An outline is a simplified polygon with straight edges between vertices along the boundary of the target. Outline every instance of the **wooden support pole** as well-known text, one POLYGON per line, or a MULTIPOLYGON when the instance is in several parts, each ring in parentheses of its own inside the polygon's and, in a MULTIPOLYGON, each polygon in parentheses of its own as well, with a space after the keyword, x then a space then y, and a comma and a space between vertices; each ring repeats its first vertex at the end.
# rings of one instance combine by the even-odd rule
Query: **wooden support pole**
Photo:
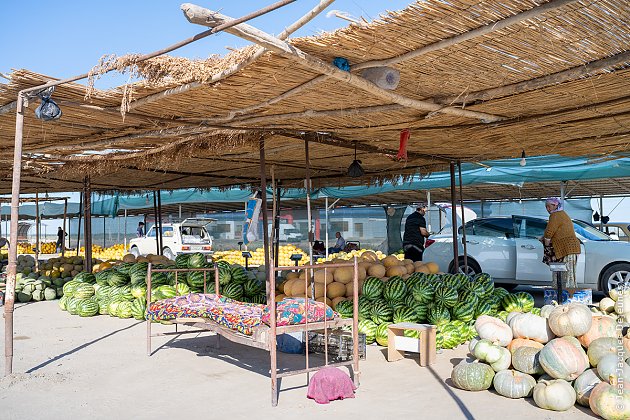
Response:
MULTIPOLYGON (((503 117, 480 112, 472 111, 451 107, 446 107, 434 103, 412 99, 378 87, 373 83, 361 77, 342 70, 316 57, 310 55, 289 44, 251 26, 246 24, 239 24, 233 26, 226 31, 241 38, 251 41, 285 57, 293 60, 316 72, 327 75, 371 94, 379 98, 411 108, 429 112, 436 112, 454 116, 477 119, 487 123, 501 121, 503 117)), ((212 27, 224 24, 231 21, 229 17, 189 3, 185 3, 181 7, 187 19, 192 23, 212 27)))
POLYGON ((90 177, 86 176, 84 179, 84 213, 84 229, 85 259, 84 264, 86 272, 91 273, 92 271, 92 237, 91 220, 92 216, 91 211, 91 190, 90 177))
POLYGON ((311 202, 310 198, 311 192, 310 165, 309 148, 309 142, 307 139, 305 142, 305 184, 306 196, 307 212, 308 234, 309 258, 309 264, 313 265, 313 243, 314 239, 312 227, 312 221, 311 202))
POLYGON ((66 236, 69 236, 67 232, 66 224, 67 218, 68 203, 68 199, 64 197, 64 209, 62 227, 63 232, 61 248, 61 256, 63 257, 65 256, 66 242, 66 236))
POLYGON ((158 221, 158 231, 155 233, 158 235, 159 239, 159 244, 158 255, 163 255, 163 251, 164 245, 163 246, 162 217, 162 213, 161 194, 161 190, 157 190, 157 199, 158 221))
POLYGON ((160 254, 159 253, 160 247, 159 238, 157 234, 158 224, 158 213, 157 198, 156 191, 153 191, 153 200, 154 220, 155 220, 154 225, 154 229, 156 245, 156 255, 160 254))
POLYGON ((16 125, 14 145, 14 155, 12 179, 11 213, 9 247, 8 252, 8 269, 4 307, 5 329, 4 333, 5 355, 5 376, 12 374, 13 370, 13 323, 15 292, 15 285, 17 270, 17 247, 19 208, 19 201, 22 155, 24 112, 24 97, 21 91, 18 95, 16 107, 16 125))
POLYGON ((460 205, 461 209, 462 229, 462 235, 463 251, 465 274, 468 274, 467 244, 465 224, 465 219, 463 199, 463 189, 462 182, 463 184, 461 166, 461 161, 458 160, 457 164, 458 170, 459 191, 460 205))
POLYGON ((40 243, 40 226, 39 203, 39 197, 38 192, 36 189, 35 198, 35 206, 36 210, 35 221, 36 234, 35 243, 35 248, 34 252, 35 256, 35 271, 39 271, 39 265, 40 243))
POLYGON ((455 162, 450 162, 450 177, 451 213, 452 232, 453 248, 453 255, 454 273, 458 273, 459 271, 458 239, 457 224, 457 216, 456 211, 457 207, 456 202, 456 194, 455 171, 455 162))
POLYGON ((81 226, 81 222, 83 213, 83 205, 84 193, 83 188, 80 194, 79 208, 78 215, 77 237, 76 253, 77 257, 79 255, 80 247, 81 226))

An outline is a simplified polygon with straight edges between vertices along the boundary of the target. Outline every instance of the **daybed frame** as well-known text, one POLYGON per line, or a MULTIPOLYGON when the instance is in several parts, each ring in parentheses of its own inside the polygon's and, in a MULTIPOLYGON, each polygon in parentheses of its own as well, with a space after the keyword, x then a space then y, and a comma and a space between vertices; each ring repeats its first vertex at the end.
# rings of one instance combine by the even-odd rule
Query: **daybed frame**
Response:
MULTIPOLYGON (((283 326, 277 326, 276 304, 269 304, 275 302, 276 292, 276 272, 296 270, 296 267, 275 267, 270 263, 267 296, 267 303, 270 307, 270 325, 262 324, 254 328, 253 334, 249 336, 220 325, 207 318, 177 318, 173 320, 168 320, 175 324, 176 331, 152 334, 151 329, 152 322, 147 319, 147 354, 151 356, 151 337, 155 336, 172 335, 198 331, 177 331, 177 325, 181 324, 213 332, 233 342, 265 350, 270 352, 271 400, 273 406, 277 405, 279 391, 277 384, 278 378, 312 372, 328 366, 352 366, 352 374, 354 385, 359 386, 358 311, 358 261, 356 256, 352 262, 321 265, 306 265, 299 267, 307 272, 304 280, 306 296, 312 295, 308 285, 313 270, 346 267, 353 267, 353 317, 345 319, 337 318, 320 322, 309 322, 306 316, 306 323, 302 324, 283 326), (304 334, 306 351, 305 356, 306 364, 304 369, 278 371, 277 360, 277 336, 288 332, 306 332, 315 330, 324 332, 324 365, 313 367, 309 365, 309 334, 304 334), (353 353, 352 360, 335 363, 329 363, 328 356, 328 330, 352 326, 352 341, 353 353)), ((183 272, 204 271, 204 294, 206 290, 206 272, 214 272, 215 294, 219 295, 219 270, 216 264, 213 268, 191 269, 154 269, 150 263, 148 270, 147 279, 147 306, 150 302, 152 272, 175 272, 175 281, 177 287, 178 273, 183 272)), ((324 282, 324 296, 327 286, 324 282)), ((308 313, 308 299, 305 306, 308 313)))

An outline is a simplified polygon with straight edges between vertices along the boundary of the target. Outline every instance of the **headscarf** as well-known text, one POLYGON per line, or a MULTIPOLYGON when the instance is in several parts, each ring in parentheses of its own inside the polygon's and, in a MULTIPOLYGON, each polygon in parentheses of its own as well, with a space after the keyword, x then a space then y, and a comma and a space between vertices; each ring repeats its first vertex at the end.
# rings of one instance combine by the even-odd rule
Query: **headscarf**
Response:
POLYGON ((546 204, 552 204, 557 206, 555 210, 551 211, 551 213, 552 213, 564 210, 563 209, 563 203, 561 199, 556 197, 551 197, 546 199, 546 204))

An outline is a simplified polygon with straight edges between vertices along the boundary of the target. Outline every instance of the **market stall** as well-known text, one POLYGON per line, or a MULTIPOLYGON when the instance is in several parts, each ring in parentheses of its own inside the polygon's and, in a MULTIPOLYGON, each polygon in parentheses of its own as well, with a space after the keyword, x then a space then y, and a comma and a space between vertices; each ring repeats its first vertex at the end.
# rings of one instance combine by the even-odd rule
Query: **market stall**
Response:
MULTIPOLYGON (((15 137, 13 179, 12 224, 17 222, 18 193, 48 186, 53 191, 84 188, 88 202, 90 190, 154 190, 193 187, 202 188, 260 184, 267 288, 273 284, 274 262, 270 254, 267 213, 267 179, 274 177, 287 187, 306 186, 308 190, 326 186, 373 185, 449 167, 451 202, 456 203, 456 168, 460 162, 540 154, 615 156, 627 146, 627 134, 618 128, 628 117, 628 43, 623 31, 624 1, 610 0, 585 5, 576 0, 553 0, 540 5, 516 0, 509 3, 494 1, 470 5, 466 2, 418 2, 402 12, 365 26, 355 25, 331 35, 285 41, 290 29, 275 37, 244 23, 188 3, 181 7, 190 22, 223 30, 259 44, 213 64, 155 58, 160 53, 116 58, 96 68, 92 75, 130 66, 148 80, 132 87, 135 94, 126 89, 106 93, 68 83, 81 77, 52 82, 46 77, 23 70, 12 73, 10 82, 0 90, 0 141, 8 143, 15 137), (25 105, 35 92, 57 85, 54 97, 67 111, 61 121, 46 122, 46 140, 22 128, 37 124, 25 105), (384 84, 365 70, 378 69, 395 75, 384 84), (555 24, 564 30, 550 46, 540 31, 555 34, 555 24), (32 159, 22 174, 22 153, 32 159), (16 122, 6 113, 16 109, 16 122), (387 85, 400 76, 396 86, 387 85)), ((442 284, 438 300, 450 304, 458 300, 457 290, 467 284, 473 294, 486 296, 488 279, 471 280, 447 277, 452 284, 442 284)), ((6 312, 6 372, 12 372, 13 287, 17 255, 11 254, 6 312)), ((506 304, 531 309, 528 298, 506 304)), ((275 309, 274 290, 268 290, 267 303, 275 309)), ((437 322, 453 314, 440 308, 437 322)), ((428 288, 438 279, 418 279, 428 288)), ((358 300, 355 287, 354 312, 356 318, 358 300)), ((403 286, 405 279, 390 283, 403 286)))

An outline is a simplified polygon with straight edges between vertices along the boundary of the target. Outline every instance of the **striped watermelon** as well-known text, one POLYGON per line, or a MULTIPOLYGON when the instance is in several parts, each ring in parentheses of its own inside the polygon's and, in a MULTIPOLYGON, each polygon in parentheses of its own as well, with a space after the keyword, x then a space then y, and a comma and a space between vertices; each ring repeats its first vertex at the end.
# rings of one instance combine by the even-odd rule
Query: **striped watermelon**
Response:
POLYGON ((141 286, 146 285, 146 271, 145 273, 139 272, 135 272, 130 275, 130 282, 132 286, 141 286))
POLYGON ((117 270, 115 270, 110 276, 108 280, 109 285, 112 286, 122 286, 130 282, 130 279, 128 275, 121 272, 117 270))
POLYGON ((414 312, 416 316, 417 322, 421 322, 426 321, 426 320, 428 316, 428 311, 429 309, 427 305, 423 303, 417 302, 410 308, 414 311, 414 312))
POLYGON ((63 289, 62 287, 64 296, 68 297, 69 298, 73 297, 74 293, 74 290, 81 284, 80 282, 76 282, 73 280, 70 281, 64 284, 63 289))
MULTIPOLYGON (((195 271, 197 272, 192 272, 188 273, 188 277, 187 282, 190 287, 195 288, 203 289, 204 285, 204 273, 200 271, 195 271)), ((214 279, 206 274, 206 285, 209 289, 209 286, 214 285, 214 279)))
POLYGON ((417 322, 417 315, 411 308, 405 307, 404 308, 396 309, 393 314, 393 323, 410 322, 417 322))
POLYGON ((99 314, 99 305, 95 299, 83 299, 78 303, 77 310, 77 314, 82 317, 90 317, 99 314))
POLYGON ((405 297, 403 302, 405 306, 412 308, 417 302, 414 298, 412 293, 408 293, 405 297))
POLYGON ((148 270, 148 262, 135 262, 129 271, 129 275, 131 276, 139 273, 146 274, 148 270))
POLYGON ((66 296, 62 296, 59 301, 58 304, 61 310, 63 311, 67 311, 67 307, 66 307, 68 299, 68 297, 66 296))
POLYGON ((344 300, 337 303, 335 309, 343 318, 351 318, 353 315, 353 301, 349 300, 344 300))
POLYGON ((384 322, 377 326, 375 333, 375 338, 377 343, 382 346, 387 347, 388 345, 388 326, 392 324, 391 322, 384 322))
POLYGON ((375 342, 377 326, 377 324, 370 320, 366 319, 358 321, 358 332, 365 334, 366 338, 366 344, 371 344, 375 342))
POLYGON ((513 312, 515 311, 519 312, 523 312, 523 308, 522 304, 515 294, 509 294, 503 298, 501 302, 501 305, 505 311, 509 312, 513 312))
POLYGON ((469 290, 465 290, 467 291, 460 292, 458 297, 458 301, 463 304, 472 304, 473 307, 477 305, 479 301, 479 299, 477 295, 473 292, 469 290))
POLYGON ((481 283, 473 281, 471 281, 467 283, 466 282, 463 288, 464 291, 468 291, 475 294, 477 297, 481 299, 483 295, 487 292, 485 286, 481 283))
POLYGON ((405 280, 408 290, 412 290, 415 285, 424 281, 426 277, 424 273, 413 273, 409 275, 409 277, 405 280))
POLYGON ((81 299, 87 299, 95 295, 94 285, 93 287, 92 284, 86 283, 81 283, 74 289, 73 296, 74 297, 81 299))
POLYGON ((134 298, 133 294, 131 292, 131 285, 127 284, 118 288, 118 297, 122 298, 122 299, 130 301, 134 298))
POLYGON ((534 306, 534 298, 530 293, 524 292, 518 292, 514 294, 514 295, 519 303, 523 310, 523 312, 530 312, 534 306))
POLYGON ((138 285, 136 286, 132 286, 131 289, 131 295, 135 298, 145 298, 146 300, 146 294, 147 290, 145 286, 142 286, 138 285))
POLYGON ((459 328, 455 325, 451 324, 446 324, 440 329, 441 341, 442 343, 441 348, 446 349, 453 349, 465 341, 462 337, 462 333, 459 328))
POLYGON ((412 294, 415 300, 423 303, 427 303, 433 300, 435 289, 430 282, 426 281, 421 283, 416 284, 412 290, 412 294))
MULTIPOLYGON (((168 299, 175 297, 177 295, 176 291, 174 287, 169 285, 162 285, 152 290, 152 298, 154 295, 157 300, 168 299)), ((131 301, 133 299, 129 299, 127 295, 123 295, 125 300, 131 301)))
POLYGON ((494 288, 493 292, 493 296, 495 296, 501 300, 506 296, 510 294, 509 293, 506 289, 501 287, 496 287, 498 288, 494 288))
POLYGON ((246 271, 245 268, 237 264, 235 264, 231 266, 230 276, 231 274, 231 281, 235 283, 242 284, 243 284, 248 280, 248 276, 246 271))
POLYGON ((382 295, 385 284, 380 278, 376 277, 367 277, 364 282, 362 288, 362 295, 370 299, 379 299, 382 295))
POLYGON ((407 287, 404 281, 401 277, 397 276, 393 276, 386 282, 384 288, 383 293, 383 297, 388 301, 402 301, 407 293, 407 287))
POLYGON ((532 314, 540 316, 541 310, 541 308, 540 308, 535 307, 531 309, 531 312, 532 314))
POLYGON ((136 299, 132 301, 131 306, 131 310, 132 316, 134 319, 141 320, 145 320, 146 318, 146 304, 144 301, 139 299, 136 299))
POLYGON ((375 302, 362 295, 358 299, 358 311, 359 311, 358 315, 359 319, 371 319, 372 308, 375 302))
POLYGON ((473 320, 475 313, 475 304, 463 302, 458 304, 451 310, 451 314, 453 319, 465 322, 469 322, 473 320))
POLYGON ((120 302, 117 309, 116 314, 119 318, 131 318, 132 316, 132 302, 128 301, 123 301, 121 302, 120 302))
POLYGON ((492 308, 491 304, 487 301, 480 301, 475 309, 475 319, 482 315, 493 315, 495 311, 492 308))
POLYGON ((446 284, 443 284, 436 289, 435 293, 434 298, 437 303, 446 307, 450 308, 456 305, 458 296, 458 292, 454 289, 446 284))
POLYGON ((447 286, 453 289, 457 290, 459 282, 458 277, 452 274, 445 274, 442 278, 442 283, 447 286))
POLYGON ((163 272, 154 272, 153 274, 152 272, 151 285, 152 287, 164 285, 168 285, 170 282, 167 273, 163 272))
POLYGON ((392 311, 395 311, 401 309, 406 309, 407 307, 404 302, 398 301, 393 302, 391 301, 386 301, 386 302, 392 309, 392 311))
POLYGON ((104 270, 99 272, 95 274, 95 279, 97 284, 101 285, 101 286, 110 284, 109 283, 109 278, 114 271, 115 270, 107 269, 109 270, 104 270))
POLYGON ((82 283, 95 284, 96 280, 95 276, 91 273, 85 272, 81 272, 74 277, 74 280, 82 283))
POLYGON ((104 315, 108 315, 109 313, 108 306, 109 308, 109 303, 111 302, 110 298, 104 298, 98 301, 99 309, 99 314, 104 315))
POLYGON ((132 267, 133 267, 134 263, 132 263, 124 262, 116 266, 116 271, 117 271, 124 274, 128 276, 132 267))
POLYGON ((248 279, 243 285, 243 290, 244 295, 249 296, 254 296, 259 294, 262 290, 262 285, 260 281, 256 279, 248 279))
POLYGON ((384 301, 376 301, 373 306, 371 310, 371 320, 377 324, 380 324, 386 322, 392 321, 393 311, 391 307, 384 301))
POLYGON ((78 306, 81 300, 82 299, 74 298, 76 297, 72 297, 68 299, 66 306, 68 312, 73 315, 77 315, 78 313, 78 306))
POLYGON ((430 324, 439 326, 444 324, 450 321, 451 317, 448 309, 443 306, 435 304, 431 307, 428 312, 427 319, 430 324))
POLYGON ((241 300, 243 296, 243 287, 241 284, 233 283, 229 283, 223 287, 223 291, 222 292, 223 296, 236 300, 241 300))
POLYGON ((251 298, 252 303, 261 304, 266 304, 267 302, 267 297, 265 292, 264 291, 252 297, 251 298))
POLYGON ((188 262, 188 268, 202 268, 207 261, 206 260, 206 256, 202 253, 194 253, 189 255, 188 262))
POLYGON ((190 258, 190 254, 179 254, 175 259, 176 267, 179 268, 188 268, 189 258, 190 258))
POLYGON ((95 293, 96 298, 99 300, 109 297, 111 292, 112 287, 107 285, 105 285, 98 288, 95 293))
POLYGON ((117 317, 118 315, 118 309, 121 304, 125 302, 124 300, 117 298, 112 298, 109 302, 107 309, 108 314, 111 316, 117 317))

